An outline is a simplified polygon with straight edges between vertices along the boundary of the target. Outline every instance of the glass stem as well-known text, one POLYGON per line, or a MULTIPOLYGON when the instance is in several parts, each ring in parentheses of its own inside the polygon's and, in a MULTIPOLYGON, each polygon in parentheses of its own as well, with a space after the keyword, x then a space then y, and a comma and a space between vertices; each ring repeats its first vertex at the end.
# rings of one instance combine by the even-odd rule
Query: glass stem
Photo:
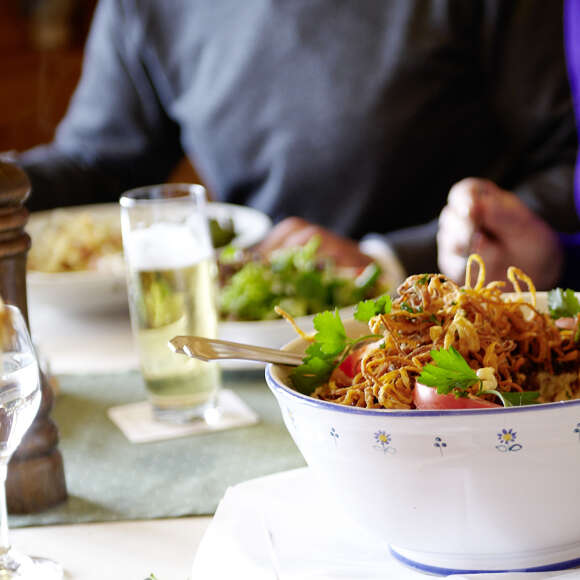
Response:
POLYGON ((10 550, 9 537, 8 515, 7 510, 6 489, 7 469, 7 465, 6 461, 0 461, 0 558, 3 558, 6 553, 10 550))

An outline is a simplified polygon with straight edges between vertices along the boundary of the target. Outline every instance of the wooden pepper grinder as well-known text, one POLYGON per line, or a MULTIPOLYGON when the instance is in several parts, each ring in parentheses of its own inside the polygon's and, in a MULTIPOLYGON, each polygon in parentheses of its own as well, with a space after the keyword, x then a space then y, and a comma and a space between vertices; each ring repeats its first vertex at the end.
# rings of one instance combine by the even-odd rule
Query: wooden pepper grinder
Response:
MULTIPOLYGON (((38 414, 9 463, 6 487, 8 512, 21 514, 39 512, 67 499, 67 494, 62 457, 58 448, 58 430, 49 415, 53 404, 53 393, 45 375, 41 373, 41 384, 42 400, 38 414)), ((16 166, 0 160, 0 294, 6 303, 18 306, 28 323, 26 284, 26 256, 30 246, 30 238, 23 228, 28 220, 28 213, 23 205, 30 192, 30 183, 24 172, 16 166)))

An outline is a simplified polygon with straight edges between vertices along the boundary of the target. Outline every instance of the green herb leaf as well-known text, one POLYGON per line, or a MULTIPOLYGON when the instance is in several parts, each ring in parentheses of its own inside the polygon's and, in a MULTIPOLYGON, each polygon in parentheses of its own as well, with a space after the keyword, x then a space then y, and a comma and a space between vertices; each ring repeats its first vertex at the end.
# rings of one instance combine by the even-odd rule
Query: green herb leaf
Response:
POLYGON ((549 312, 552 318, 573 317, 580 312, 580 304, 573 290, 569 289, 564 290, 559 287, 548 292, 548 302, 549 312))
POLYGON ((371 289, 377 282, 381 273, 381 270, 377 264, 373 262, 364 268, 364 270, 355 278, 354 283, 356 287, 360 290, 364 292, 371 289))
POLYGON ((392 304, 391 296, 387 295, 383 295, 376 299, 372 300, 372 299, 359 302, 354 311, 354 318, 363 322, 368 322, 373 317, 379 314, 386 314, 390 312, 392 304))
POLYGON ((401 309, 408 312, 412 314, 421 313, 423 312, 423 308, 420 306, 416 309, 411 306, 405 301, 401 304, 401 309))
POLYGON ((449 349, 434 350, 430 351, 431 356, 436 364, 426 364, 417 380, 421 383, 428 386, 436 387, 439 394, 448 394, 454 389, 465 390, 475 383, 480 381, 476 373, 468 364, 462 356, 452 345, 449 349))
MULTIPOLYGON (((303 364, 297 367, 291 372, 290 377, 295 388, 303 394, 311 394, 315 387, 327 381, 335 367, 359 344, 371 339, 382 338, 382 336, 373 334, 364 336, 354 339, 348 339, 337 308, 334 312, 330 311, 321 312, 314 317, 314 326, 317 332, 314 336, 314 341, 308 346, 303 360, 303 364)), ((356 307, 366 314, 384 312, 389 312, 391 305, 391 300, 389 296, 383 296, 376 300, 362 302, 356 307)))
POLYGON ((482 391, 482 394, 494 394, 501 400, 504 407, 519 406, 528 405, 537 403, 537 399, 539 396, 539 391, 529 391, 519 392, 515 391, 509 392, 503 392, 493 389, 495 390, 488 390, 482 391))
POLYGON ((329 378, 335 365, 334 359, 328 359, 315 356, 310 357, 306 357, 304 363, 292 371, 290 377, 296 389, 303 394, 311 394, 315 387, 324 382, 329 378))
POLYGON ((317 331, 315 336, 315 340, 320 346, 320 350, 326 355, 335 356, 341 353, 345 346, 346 342, 346 333, 337 308, 334 312, 328 311, 320 313, 315 316, 313 321, 314 327, 317 331))

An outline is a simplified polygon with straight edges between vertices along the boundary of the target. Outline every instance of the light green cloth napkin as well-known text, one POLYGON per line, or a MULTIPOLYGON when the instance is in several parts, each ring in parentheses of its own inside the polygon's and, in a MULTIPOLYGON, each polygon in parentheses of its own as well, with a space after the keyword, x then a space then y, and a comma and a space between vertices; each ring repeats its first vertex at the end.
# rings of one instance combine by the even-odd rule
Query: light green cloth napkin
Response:
POLYGON ((38 514, 10 517, 11 527, 118 520, 130 520, 213 514, 227 487, 255 477, 303 466, 305 462, 285 429, 277 403, 267 387, 262 371, 228 371, 223 376, 224 387, 234 390, 260 417, 260 422, 254 426, 145 444, 131 444, 105 414, 109 407, 143 400, 145 392, 141 376, 136 372, 118 374, 66 375, 59 377, 61 391, 56 400, 52 415, 60 431, 60 449, 63 456, 69 497, 67 502, 38 514))

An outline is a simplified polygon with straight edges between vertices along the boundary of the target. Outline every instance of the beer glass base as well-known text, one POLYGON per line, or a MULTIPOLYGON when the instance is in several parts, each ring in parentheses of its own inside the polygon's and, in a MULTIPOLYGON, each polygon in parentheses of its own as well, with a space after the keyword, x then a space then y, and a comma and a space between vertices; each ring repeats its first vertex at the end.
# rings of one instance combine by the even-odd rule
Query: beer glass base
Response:
POLYGON ((200 421, 210 424, 214 423, 219 417, 220 413, 216 405, 215 401, 208 401, 206 403, 192 407, 164 407, 152 406, 154 419, 159 422, 177 424, 183 424, 200 421))

